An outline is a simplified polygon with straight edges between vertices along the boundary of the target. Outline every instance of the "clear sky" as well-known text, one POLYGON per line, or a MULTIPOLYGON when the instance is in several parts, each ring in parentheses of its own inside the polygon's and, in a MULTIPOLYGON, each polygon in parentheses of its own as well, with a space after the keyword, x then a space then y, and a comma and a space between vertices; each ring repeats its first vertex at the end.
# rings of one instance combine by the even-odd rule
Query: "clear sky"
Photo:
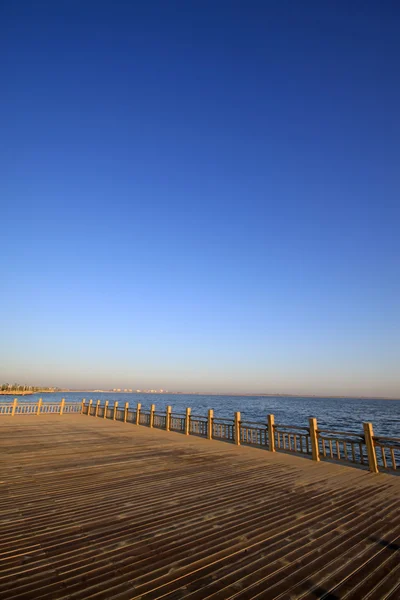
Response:
POLYGON ((1 90, 0 195, 0 300, 1 306, 0 381, 75 387, 161 387, 173 390, 387 395, 400 398, 400 77, 400 8, 397 2, 246 1, 200 0, 132 2, 71 1, 27 2, 2 1, 0 13, 1 90))

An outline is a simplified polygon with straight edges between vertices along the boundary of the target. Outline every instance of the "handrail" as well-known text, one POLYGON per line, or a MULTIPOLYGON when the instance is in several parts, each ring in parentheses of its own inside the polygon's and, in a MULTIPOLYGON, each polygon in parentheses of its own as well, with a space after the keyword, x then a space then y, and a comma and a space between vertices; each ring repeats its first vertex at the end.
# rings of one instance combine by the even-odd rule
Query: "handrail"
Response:
POLYGON ((338 430, 334 430, 318 429, 318 433, 320 434, 322 433, 326 434, 341 435, 356 436, 363 437, 364 434, 362 434, 355 432, 351 432, 338 430))
POLYGON ((292 430, 294 429, 296 430, 309 431, 309 428, 295 425, 277 424, 274 425, 275 429, 279 428, 282 429, 288 429, 292 430))
POLYGON ((268 428, 268 425, 265 423, 266 424, 248 422, 244 421, 240 421, 240 423, 241 427, 245 427, 245 428, 258 430, 263 430, 268 428))
POLYGON ((372 436, 372 442, 374 449, 379 448, 380 452, 380 456, 379 456, 383 469, 391 471, 396 471, 400 465, 400 438, 387 436, 372 436))
POLYGON ((382 436, 378 435, 380 436, 373 436, 373 439, 376 440, 383 440, 399 442, 400 444, 400 437, 382 436))

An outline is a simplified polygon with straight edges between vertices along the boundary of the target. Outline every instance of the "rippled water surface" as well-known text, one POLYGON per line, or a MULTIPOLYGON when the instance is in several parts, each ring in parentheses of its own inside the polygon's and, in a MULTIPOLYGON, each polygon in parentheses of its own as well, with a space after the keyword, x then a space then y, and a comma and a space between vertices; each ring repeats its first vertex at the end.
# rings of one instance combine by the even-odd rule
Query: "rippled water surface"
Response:
MULTIPOLYGON (((184 412, 187 407, 191 407, 193 414, 206 415, 208 409, 213 407, 215 417, 226 417, 233 418, 234 411, 240 411, 242 420, 265 421, 269 413, 274 414, 276 423, 306 425, 310 416, 316 417, 321 428, 326 428, 360 432, 363 421, 373 422, 375 434, 400 437, 400 400, 325 398, 241 396, 233 396, 166 394, 152 394, 94 393, 90 395, 79 392, 67 393, 42 394, 43 402, 59 402, 63 396, 67 401, 81 401, 82 397, 95 400, 100 399, 103 403, 107 398, 112 405, 117 400, 120 407, 128 401, 133 408, 140 401, 143 409, 148 409, 153 402, 156 406, 156 410, 164 410, 168 405, 172 406, 174 412, 184 412)), ((37 401, 39 395, 19 397, 19 401, 37 401)), ((2 401, 11 401, 12 397, 2 397, 2 401)))

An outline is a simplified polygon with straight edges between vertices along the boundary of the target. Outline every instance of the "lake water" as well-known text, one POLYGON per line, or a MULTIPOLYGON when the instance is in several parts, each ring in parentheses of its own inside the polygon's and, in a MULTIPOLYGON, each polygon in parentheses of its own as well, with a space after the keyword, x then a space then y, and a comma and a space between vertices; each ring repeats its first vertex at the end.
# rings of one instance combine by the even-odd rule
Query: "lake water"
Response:
MULTIPOLYGON (((112 405, 116 400, 121 408, 127 401, 133 408, 140 401, 144 410, 149 409, 153 402, 156 406, 156 410, 165 410, 169 404, 174 412, 184 412, 187 406, 192 408, 192 414, 206 415, 209 408, 214 409, 214 416, 232 418, 235 411, 240 411, 242 420, 246 420, 266 422, 267 414, 274 414, 276 423, 303 426, 307 426, 309 416, 316 417, 320 428, 358 432, 362 431, 362 422, 373 422, 374 434, 400 437, 400 400, 394 400, 339 398, 272 397, 252 396, 205 395, 114 393, 99 393, 66 392, 62 393, 46 394, 18 397, 21 402, 37 401, 41 395, 44 402, 60 402, 63 397, 68 401, 80 402, 84 396, 88 402, 91 397, 94 403, 99 398, 103 404, 106 399, 112 405)), ((11 402, 13 396, 2 396, 1 401, 11 402)))

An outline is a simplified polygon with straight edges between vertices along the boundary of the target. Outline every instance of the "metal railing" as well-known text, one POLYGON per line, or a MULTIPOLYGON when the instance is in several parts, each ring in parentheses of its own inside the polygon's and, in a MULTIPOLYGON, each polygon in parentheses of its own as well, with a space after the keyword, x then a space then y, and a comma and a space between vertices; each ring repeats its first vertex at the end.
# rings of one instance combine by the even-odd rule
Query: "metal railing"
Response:
POLYGON ((171 412, 170 421, 170 430, 173 431, 181 432, 185 432, 186 418, 186 414, 184 413, 178 413, 172 414, 171 412))
POLYGON ((166 429, 166 417, 165 413, 153 412, 153 427, 161 429, 166 429))
MULTIPOLYGON (((191 409, 187 408, 185 413, 172 413, 172 407, 168 406, 165 412, 155 411, 155 405, 151 405, 150 410, 142 410, 140 402, 134 410, 126 402, 125 409, 107 409, 107 418, 114 418, 136 424, 178 432, 210 439, 215 439, 238 445, 248 445, 267 449, 272 452, 285 452, 311 458, 316 461, 327 461, 342 462, 367 467, 373 472, 385 471, 392 472, 398 470, 400 463, 400 438, 378 436, 374 436, 371 423, 363 423, 363 432, 359 433, 324 429, 319 429, 315 418, 310 418, 308 426, 302 426, 279 423, 275 424, 274 415, 269 415, 266 422, 241 420, 240 412, 236 412, 234 419, 214 417, 214 413, 211 408, 206 415, 191 414, 191 409)), ((82 402, 82 413, 92 415, 94 410, 82 402)), ((98 407, 98 416, 102 416, 102 407, 98 407)))
POLYGON ((273 425, 273 432, 276 451, 279 450, 308 455, 312 455, 312 448, 309 428, 305 427, 292 426, 281 424, 273 425))
POLYGON ((212 438, 219 439, 227 441, 234 441, 234 424, 231 419, 226 419, 212 418, 212 438))
POLYGON ((382 470, 395 471, 400 467, 400 438, 396 437, 380 436, 373 436, 373 441, 375 448, 378 448, 377 457, 378 463, 382 470))
POLYGON ((356 463, 363 465, 368 463, 368 458, 364 435, 350 432, 327 430, 322 429, 317 431, 318 443, 320 456, 321 460, 326 459, 333 460, 356 463))
POLYGON ((394 472, 400 468, 400 438, 374 435, 372 423, 364 423, 362 432, 354 432, 319 429, 315 418, 310 418, 308 426, 302 426, 286 424, 275 424, 274 415, 268 415, 267 423, 241 420, 240 412, 235 413, 234 419, 214 417, 213 409, 209 409, 207 415, 191 415, 191 409, 187 408, 185 413, 173 413, 171 405, 167 407, 165 412, 155 410, 154 404, 147 410, 143 410, 139 402, 135 408, 130 408, 127 402, 122 408, 116 401, 111 407, 108 400, 103 405, 98 399, 95 404, 91 399, 87 404, 84 398, 81 403, 65 402, 64 398, 60 403, 43 403, 41 398, 38 402, 18 402, 16 398, 12 403, 0 403, 0 415, 13 416, 23 414, 29 415, 79 413, 86 415, 126 422, 139 425, 224 441, 238 445, 246 445, 265 448, 272 452, 284 452, 307 456, 316 461, 331 461, 368 467, 371 472, 394 472))
POLYGON ((196 415, 191 415, 189 422, 189 433, 195 435, 203 437, 208 437, 208 421, 207 417, 196 415))
POLYGON ((246 445, 251 445, 263 447, 268 447, 268 428, 266 423, 249 421, 240 421, 240 443, 246 445))
POLYGON ((36 402, 26 402, 28 401, 19 402, 17 398, 12 402, 5 402, 7 403, 0 402, 0 415, 5 415, 12 416, 24 414, 25 415, 59 414, 64 414, 81 413, 82 405, 80 402, 67 402, 63 398, 60 403, 43 403, 41 398, 36 402))

